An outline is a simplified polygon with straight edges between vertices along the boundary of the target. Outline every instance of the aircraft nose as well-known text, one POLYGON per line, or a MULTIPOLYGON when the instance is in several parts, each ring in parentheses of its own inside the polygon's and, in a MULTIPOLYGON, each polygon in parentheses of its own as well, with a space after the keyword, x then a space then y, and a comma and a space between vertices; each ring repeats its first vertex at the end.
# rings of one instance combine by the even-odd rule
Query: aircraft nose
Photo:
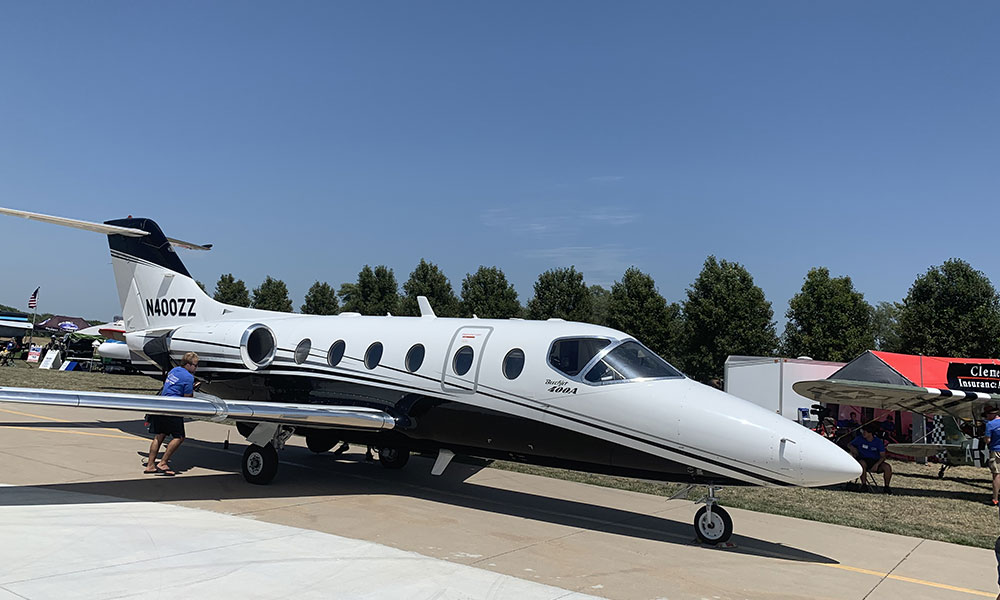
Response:
POLYGON ((810 432, 802 449, 803 466, 801 486, 815 487, 838 484, 853 480, 861 475, 861 466, 850 454, 835 444, 819 435, 810 432))

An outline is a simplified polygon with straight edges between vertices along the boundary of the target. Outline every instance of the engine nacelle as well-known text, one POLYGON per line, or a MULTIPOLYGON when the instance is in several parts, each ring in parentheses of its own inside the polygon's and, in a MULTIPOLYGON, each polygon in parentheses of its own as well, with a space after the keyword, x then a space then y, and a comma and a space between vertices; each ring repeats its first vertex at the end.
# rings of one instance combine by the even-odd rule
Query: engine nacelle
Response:
POLYGON ((166 340, 170 355, 174 362, 179 363, 184 353, 191 351, 205 355, 205 362, 215 362, 212 355, 222 355, 222 360, 239 361, 248 369, 254 371, 268 367, 274 360, 277 349, 277 341, 274 332, 265 324, 249 321, 235 321, 231 322, 206 322, 182 326, 173 331, 166 340))

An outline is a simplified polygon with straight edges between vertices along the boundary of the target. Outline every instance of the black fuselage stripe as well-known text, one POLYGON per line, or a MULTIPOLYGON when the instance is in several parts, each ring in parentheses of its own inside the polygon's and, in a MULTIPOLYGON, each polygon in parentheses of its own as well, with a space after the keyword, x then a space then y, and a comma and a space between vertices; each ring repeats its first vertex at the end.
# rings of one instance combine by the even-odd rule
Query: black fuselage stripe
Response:
MULTIPOLYGON (((703 451, 696 449, 689 450, 677 448, 610 427, 609 424, 603 424, 583 419, 575 414, 569 415, 554 412, 496 395, 479 392, 484 396, 515 405, 547 415, 567 420, 585 426, 651 446, 695 460, 708 463, 756 479, 781 486, 788 486, 788 482, 772 478, 720 460, 716 458, 694 453, 703 451)), ((340 378, 368 383, 377 383, 392 387, 401 387, 444 400, 457 401, 453 398, 436 396, 429 390, 366 377, 349 372, 330 372, 315 368, 296 365, 293 360, 279 367, 290 374, 317 375, 340 378)), ((239 368, 246 368, 240 363, 225 361, 239 368)), ((266 369, 259 374, 266 374, 266 369)), ((470 392, 470 388, 462 388, 470 392)))

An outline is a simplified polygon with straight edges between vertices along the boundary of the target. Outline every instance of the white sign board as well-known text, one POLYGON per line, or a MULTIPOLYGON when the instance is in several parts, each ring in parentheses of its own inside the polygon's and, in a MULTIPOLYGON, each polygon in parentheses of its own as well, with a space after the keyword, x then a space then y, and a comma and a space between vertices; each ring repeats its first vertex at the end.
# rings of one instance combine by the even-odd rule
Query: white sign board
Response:
POLYGON ((41 369, 47 369, 58 368, 60 362, 59 359, 59 351, 53 349, 46 352, 39 367, 41 369))

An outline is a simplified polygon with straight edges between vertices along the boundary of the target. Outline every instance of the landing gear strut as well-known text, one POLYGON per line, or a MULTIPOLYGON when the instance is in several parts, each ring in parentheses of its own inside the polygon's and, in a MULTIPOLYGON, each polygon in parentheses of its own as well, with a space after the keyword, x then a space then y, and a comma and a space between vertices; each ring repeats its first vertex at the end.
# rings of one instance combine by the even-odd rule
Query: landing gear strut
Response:
POLYGON ((719 505, 715 494, 719 486, 708 486, 708 495, 700 501, 706 505, 698 510, 694 519, 694 526, 696 534, 701 541, 708 544, 717 544, 726 542, 731 538, 733 531, 733 523, 729 514, 719 505))

